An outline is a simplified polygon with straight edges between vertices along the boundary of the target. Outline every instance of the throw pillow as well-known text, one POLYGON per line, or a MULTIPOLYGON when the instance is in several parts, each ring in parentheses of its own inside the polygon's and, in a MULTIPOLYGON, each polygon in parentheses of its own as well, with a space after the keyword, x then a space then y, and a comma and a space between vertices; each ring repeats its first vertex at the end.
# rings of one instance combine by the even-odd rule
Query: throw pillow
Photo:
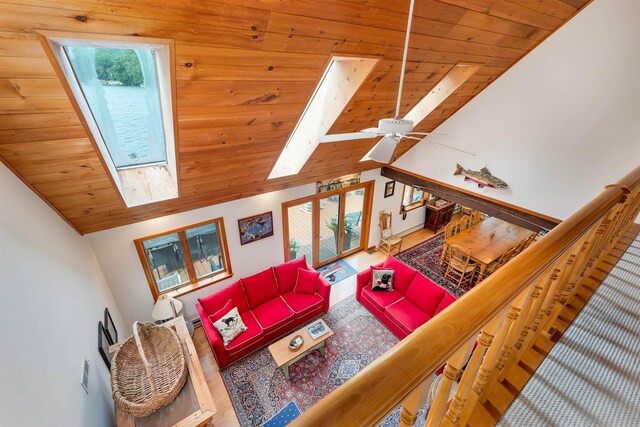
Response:
POLYGON ((388 238, 392 237, 392 232, 391 228, 386 229, 382 230, 382 238, 385 239, 390 239, 388 238))
POLYGON ((234 307, 233 303, 231 299, 229 299, 222 308, 217 311, 209 317, 212 322, 213 323, 214 323, 220 319, 230 311, 234 308, 234 307))
POLYGON ((386 269, 373 269, 372 271, 373 275, 372 280, 372 291, 393 291, 393 282, 394 270, 386 269))
POLYGON ((226 346, 230 343, 243 332, 247 330, 247 328, 243 322, 236 306, 234 308, 213 324, 213 325, 222 337, 224 345, 226 346))
POLYGON ((316 290, 317 286, 318 278, 320 274, 319 272, 298 268, 298 274, 294 291, 301 293, 314 294, 316 290))

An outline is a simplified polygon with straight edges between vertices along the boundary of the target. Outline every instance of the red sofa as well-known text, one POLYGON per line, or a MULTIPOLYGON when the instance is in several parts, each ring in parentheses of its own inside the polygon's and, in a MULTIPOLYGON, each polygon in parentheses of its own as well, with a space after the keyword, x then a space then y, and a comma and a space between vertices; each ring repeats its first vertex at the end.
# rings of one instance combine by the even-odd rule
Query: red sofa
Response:
POLYGON ((390 255, 385 261, 359 273, 357 279, 356 299, 361 303, 392 331, 401 340, 443 310, 457 299, 444 289, 434 283, 429 279, 390 255), (393 291, 372 291, 371 287, 372 275, 372 269, 381 267, 394 270, 393 291))
POLYGON ((219 367, 222 368, 250 353, 276 338, 287 333, 328 310, 331 285, 323 278, 319 276, 315 294, 295 292, 295 287, 299 268, 314 271, 307 263, 304 257, 264 270, 252 276, 241 279, 230 286, 208 296, 198 299, 196 306, 202 325, 219 367), (238 310, 247 329, 225 347, 221 337, 210 318, 225 306, 229 299, 238 310))

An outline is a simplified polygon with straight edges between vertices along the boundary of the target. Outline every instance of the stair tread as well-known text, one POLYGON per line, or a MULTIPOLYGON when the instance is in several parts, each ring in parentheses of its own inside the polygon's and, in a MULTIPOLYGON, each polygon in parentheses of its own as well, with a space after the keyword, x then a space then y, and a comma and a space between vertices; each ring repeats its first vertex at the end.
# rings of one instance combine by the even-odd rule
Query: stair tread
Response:
POLYGON ((522 389, 529 379, 531 375, 521 366, 519 364, 515 364, 511 366, 509 371, 505 377, 505 380, 509 382, 512 386, 518 390, 522 390, 522 389))
POLYGON ((501 414, 506 410, 516 396, 501 382, 498 382, 492 390, 487 399, 501 414))
POLYGON ((494 417, 483 404, 476 405, 467 425, 471 427, 481 427, 492 426, 496 423, 498 419, 494 417))
POLYGON ((534 349, 529 349, 523 353, 519 363, 523 363, 529 368, 534 372, 542 362, 546 355, 539 352, 534 349))

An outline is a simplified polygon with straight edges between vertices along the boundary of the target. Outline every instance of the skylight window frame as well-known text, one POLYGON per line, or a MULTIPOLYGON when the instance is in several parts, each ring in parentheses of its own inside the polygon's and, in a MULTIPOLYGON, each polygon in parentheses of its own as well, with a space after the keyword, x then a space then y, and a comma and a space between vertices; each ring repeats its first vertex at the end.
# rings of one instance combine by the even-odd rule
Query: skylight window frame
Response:
POLYGON ((456 64, 429 90, 427 94, 416 103, 409 112, 404 115, 403 119, 412 121, 414 129, 444 102, 450 96, 482 67, 483 64, 461 62, 456 64))
POLYGON ((285 146, 271 169, 267 179, 275 179, 295 175, 300 172, 315 150, 318 146, 320 137, 325 135, 344 111, 360 88, 367 80, 382 58, 380 56, 351 54, 335 54, 329 58, 321 76, 316 84, 313 92, 308 101, 293 130, 287 139, 285 146), (277 172, 282 156, 288 156, 288 148, 290 143, 297 135, 297 133, 306 118, 308 113, 320 91, 324 89, 324 85, 327 78, 333 67, 339 61, 373 61, 366 67, 370 67, 357 85, 336 116, 326 130, 317 136, 318 140, 314 145, 308 156, 294 172, 284 173, 277 172))
POLYGON ((112 183, 118 190, 119 195, 126 208, 180 197, 177 141, 178 137, 175 68, 175 41, 170 39, 109 35, 42 30, 35 30, 37 35, 77 114, 88 138, 93 145, 112 183), (91 107, 86 98, 65 49, 65 46, 143 50, 154 50, 156 54, 156 76, 158 80, 158 93, 160 101, 160 112, 162 121, 166 161, 146 163, 121 167, 117 167, 112 157, 91 107), (143 176, 158 178, 163 184, 154 187, 164 189, 151 194, 143 194, 144 181, 136 182, 137 178, 133 172, 141 169, 147 171, 143 176))

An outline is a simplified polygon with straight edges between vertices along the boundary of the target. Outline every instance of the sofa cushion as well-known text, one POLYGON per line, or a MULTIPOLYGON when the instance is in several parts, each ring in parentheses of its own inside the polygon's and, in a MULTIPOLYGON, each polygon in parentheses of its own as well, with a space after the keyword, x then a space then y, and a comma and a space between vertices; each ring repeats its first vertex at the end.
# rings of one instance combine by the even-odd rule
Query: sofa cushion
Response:
POLYGON ((436 309, 447 292, 442 288, 433 283, 431 280, 419 273, 417 273, 411 282, 406 292, 405 297, 417 306, 429 316, 433 316, 436 309))
POLYGON ((264 336, 264 333, 262 329, 251 311, 246 311, 240 315, 247 329, 247 330, 240 335, 227 346, 226 347, 227 354, 232 355, 237 353, 261 340, 264 336))
POLYGON ((314 295, 317 288, 318 279, 320 275, 320 273, 316 271, 312 271, 300 268, 298 272, 296 283, 294 291, 300 293, 304 293, 314 295))
POLYGON ((277 331, 285 326, 294 320, 294 313, 290 307, 286 303, 282 297, 278 295, 274 298, 256 307, 252 310, 259 324, 267 335, 277 331))
POLYGON ((382 313, 386 307, 404 297, 403 295, 396 290, 386 292, 382 292, 372 291, 371 286, 366 286, 362 291, 362 297, 366 299, 382 313))
POLYGON ((395 258, 389 255, 383 264, 383 268, 392 269, 395 271, 394 276, 394 288, 398 291, 403 295, 405 294, 408 287, 411 282, 416 274, 415 270, 409 267, 395 258))
POLYGON ((267 269, 254 275, 241 279, 242 284, 248 300, 249 306, 252 309, 259 305, 276 297, 279 296, 279 290, 272 267, 267 269))
POLYGON ((431 317, 423 312, 421 309, 406 298, 404 298, 388 306, 385 310, 384 314, 388 318, 402 330, 408 334, 409 334, 420 326, 428 321, 431 317))
POLYGON ((308 268, 305 256, 301 257, 279 265, 273 268, 281 294, 292 291, 295 287, 299 269, 301 268, 306 270, 308 268))
POLYGON ((446 291, 444 297, 438 306, 434 313, 434 316, 442 311, 448 306, 457 300, 457 298, 446 291))
POLYGON ((375 267, 371 267, 372 273, 372 291, 392 291, 393 287, 394 279, 393 281, 394 274, 394 270, 375 267))
POLYGON ((296 319, 302 317, 313 311, 323 307, 324 300, 317 293, 313 294, 301 293, 294 291, 282 294, 282 297, 290 308, 294 311, 296 319))
POLYGON ((247 330, 247 328, 241 318, 237 308, 233 307, 230 311, 225 314, 219 319, 213 323, 214 326, 221 336, 225 346, 229 345, 233 340, 247 330))
POLYGON ((248 310, 249 308, 243 288, 240 282, 238 281, 227 287, 207 296, 197 299, 201 306, 208 315, 214 314, 218 311, 231 299, 233 303, 233 306, 237 307, 239 312, 242 313, 248 310))
POLYGON ((219 310, 217 311, 213 314, 209 316, 209 319, 214 323, 224 316, 224 315, 230 311, 235 307, 231 299, 229 299, 225 305, 219 310))

